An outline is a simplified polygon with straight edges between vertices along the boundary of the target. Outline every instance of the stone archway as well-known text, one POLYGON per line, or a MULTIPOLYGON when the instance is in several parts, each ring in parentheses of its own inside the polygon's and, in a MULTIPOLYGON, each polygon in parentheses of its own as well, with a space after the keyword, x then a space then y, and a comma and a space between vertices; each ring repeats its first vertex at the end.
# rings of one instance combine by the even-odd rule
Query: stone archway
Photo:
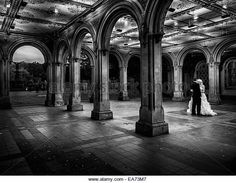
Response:
POLYGON ((209 90, 209 76, 208 69, 208 65, 205 61, 201 61, 199 62, 198 62, 195 68, 194 77, 194 78, 198 78, 202 79, 203 82, 206 88, 204 89, 209 90))
POLYGON ((163 86, 162 87, 162 91, 163 97, 167 98, 171 98, 173 97, 174 87, 174 71, 172 58, 167 54, 165 53, 163 53, 162 58, 162 82, 163 86))
MULTIPOLYGON (((52 65, 53 59, 52 54, 48 47, 42 42, 34 39, 22 39, 14 41, 11 45, 10 44, 7 50, 8 56, 8 60, 7 67, 8 73, 10 68, 10 64, 12 63, 14 53, 15 53, 17 49, 22 47, 25 46, 31 46, 39 50, 42 54, 44 58, 44 61, 46 65, 46 75, 47 84, 46 88, 47 92, 46 96, 45 105, 47 106, 51 105, 52 99, 50 89, 51 88, 50 85, 51 84, 53 79, 52 76, 52 65)), ((10 73, 9 73, 7 75, 6 81, 7 79, 7 92, 9 96, 10 86, 10 73)))
POLYGON ((236 96, 236 62, 236 57, 230 57, 223 63, 221 73, 221 94, 225 96, 236 96))
POLYGON ((71 92, 70 88, 70 84, 65 82, 66 80, 66 74, 68 78, 69 77, 67 80, 70 80, 72 75, 67 73, 72 71, 69 69, 71 64, 70 63, 71 54, 70 50, 69 43, 67 40, 62 38, 57 41, 55 56, 54 66, 53 69, 54 69, 53 76, 54 76, 53 81, 54 84, 53 89, 55 91, 52 91, 53 95, 54 102, 54 106, 62 106, 69 100, 68 97, 70 92, 71 92))
POLYGON ((98 120, 105 119, 109 119, 113 118, 113 114, 110 108, 109 94, 108 85, 108 78, 109 74, 108 65, 109 61, 110 39, 111 34, 114 26, 118 19, 126 15, 132 16, 136 22, 138 26, 139 30, 140 30, 142 19, 142 15, 143 11, 140 5, 133 1, 124 1, 120 2, 112 2, 111 6, 109 10, 101 20, 99 24, 99 30, 97 36, 97 42, 98 48, 97 52, 98 58, 96 64, 96 76, 97 80, 96 81, 95 89, 96 95, 95 93, 94 109, 91 115, 92 119, 96 119, 98 120))
POLYGON ((232 90, 231 91, 225 88, 225 85, 227 78, 226 79, 227 73, 226 75, 227 69, 227 62, 231 62, 230 61, 231 58, 232 60, 236 57, 235 53, 235 49, 232 50, 234 50, 229 56, 228 49, 230 49, 235 46, 236 41, 236 37, 232 37, 232 38, 224 40, 214 47, 213 52, 213 56, 211 66, 211 78, 212 78, 210 82, 213 86, 214 87, 209 87, 214 89, 211 93, 211 99, 212 103, 216 103, 217 104, 221 103, 221 98, 224 100, 228 100, 228 96, 235 97, 233 96, 236 95, 231 93, 234 92, 234 89, 232 90))
MULTIPOLYGON (((71 83, 72 91, 69 103, 67 106, 67 110, 72 111, 70 110, 75 110, 79 111, 83 110, 83 107, 81 103, 81 94, 80 90, 81 80, 80 66, 81 58, 81 52, 83 40, 87 33, 91 34, 92 37, 93 47, 95 47, 94 42, 94 40, 96 33, 92 25, 83 22, 79 22, 80 26, 78 26, 78 27, 74 33, 72 40, 71 48, 72 52, 71 67, 71 74, 72 78, 71 83)), ((93 70, 92 73, 94 73, 93 70)))
POLYGON ((8 79, 8 68, 9 64, 7 60, 7 58, 0 46, 0 109, 7 109, 11 108, 11 105, 9 95, 8 84, 9 86, 8 79))
POLYGON ((120 70, 121 66, 120 66, 122 61, 118 54, 114 51, 110 51, 109 54, 109 99, 113 100, 117 100, 119 96, 120 78, 120 70))
POLYGON ((233 38, 227 39, 225 40, 216 45, 213 50, 213 58, 212 58, 214 63, 220 63, 221 61, 221 57, 226 49, 232 45, 234 45, 236 42, 236 37, 231 37, 233 38))
MULTIPOLYGON (((190 95, 190 86, 192 81, 195 76, 197 76, 196 72, 195 71, 200 67, 196 67, 198 63, 202 61, 205 63, 204 68, 202 66, 202 69, 209 69, 208 66, 209 63, 211 58, 211 54, 209 50, 207 48, 203 47, 200 45, 194 45, 183 48, 179 53, 178 53, 175 65, 175 86, 175 91, 174 95, 176 92, 179 96, 174 96, 174 100, 184 100, 185 97, 189 97, 190 95), (200 54, 201 59, 196 57, 194 58, 186 64, 185 60, 187 56, 188 60, 191 52, 195 52, 200 54), (187 65, 188 66, 190 67, 188 69, 187 65)), ((206 79, 204 81, 209 89, 208 85, 210 76, 207 73, 207 80, 204 74, 204 78, 206 79)), ((199 70, 198 73, 200 73, 199 70)))
POLYGON ((4 73, 4 64, 3 55, 4 57, 2 49, 0 47, 0 74, 1 72, 0 79, 0 84, 1 82, 0 87, 0 97, 4 96, 5 92, 5 87, 4 84, 5 86, 4 76, 5 78, 4 73))
POLYGON ((72 57, 79 58, 80 58, 81 48, 83 47, 82 43, 85 36, 85 35, 89 33, 91 35, 93 44, 92 42, 94 48, 96 47, 95 43, 96 31, 95 31, 93 26, 89 24, 82 22, 78 23, 81 24, 75 31, 73 35, 72 41, 71 44, 72 53, 72 57))
POLYGON ((206 59, 206 63, 209 63, 210 61, 211 55, 210 51, 206 48, 203 47, 199 45, 192 45, 194 46, 189 46, 184 48, 179 52, 177 57, 178 65, 182 67, 183 67, 184 61, 185 58, 188 53, 195 50, 201 52, 203 55, 204 53, 204 55, 206 59))
POLYGON ((85 62, 86 66, 81 65, 81 98, 85 100, 89 99, 89 100, 92 104, 94 96, 93 93, 95 77, 95 69, 94 67, 96 59, 95 53, 88 47, 86 46, 82 46, 81 51, 82 49, 81 54, 83 54, 86 58, 83 59, 81 63, 81 64, 85 62), (86 77, 83 77, 83 75, 86 75, 86 77))
POLYGON ((134 53, 130 55, 127 61, 127 69, 128 87, 128 94, 129 98, 140 98, 141 93, 140 80, 140 69, 141 71, 140 65, 141 61, 140 56, 140 54, 134 54, 134 53))
MULTIPOLYGON (((183 96, 186 98, 190 97, 191 94, 190 91, 191 84, 194 78, 198 76, 203 76, 203 72, 207 70, 208 72, 208 68, 206 58, 204 54, 201 51, 192 49, 187 52, 186 53, 183 59, 182 71, 183 89, 183 96), (199 70, 199 69, 203 69, 204 70, 199 70)), ((209 79, 208 73, 209 72, 205 73, 203 78, 199 78, 203 80, 204 84, 208 84, 208 77, 209 79)), ((206 89, 210 88, 208 87, 210 86, 206 85, 206 89)))

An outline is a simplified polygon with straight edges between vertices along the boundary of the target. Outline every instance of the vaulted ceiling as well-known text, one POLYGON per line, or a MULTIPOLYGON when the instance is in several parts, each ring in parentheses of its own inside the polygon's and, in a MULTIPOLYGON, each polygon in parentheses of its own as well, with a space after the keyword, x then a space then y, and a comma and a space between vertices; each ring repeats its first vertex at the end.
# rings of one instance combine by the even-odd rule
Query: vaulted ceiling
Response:
MULTIPOLYGON (((194 41, 210 39, 221 36, 228 35, 236 33, 236 0, 174 0, 170 7, 165 19, 164 25, 164 36, 162 42, 162 46, 165 47, 171 46, 194 41)), ((138 30, 134 20, 131 16, 127 16, 120 19, 117 23, 113 30, 111 43, 115 45, 119 45, 121 47, 139 47, 138 30)))
MULTIPOLYGON (((174 0, 167 14, 165 22, 164 35, 162 46, 166 47, 188 42, 213 38, 236 33, 236 0, 174 0)), ((88 10, 98 3, 102 2, 102 0, 0 0, 0 18, 1 32, 29 33, 30 34, 46 34, 64 27, 67 23, 75 17, 88 10)), ((119 19, 113 30, 111 37, 111 44, 121 47, 139 47, 138 30, 137 25, 133 18, 128 15, 119 19)), ((85 42, 91 42, 91 38, 86 36, 85 42)))
POLYGON ((97 2, 97 0, 0 0, 0 19, 1 31, 20 32, 24 33, 43 34, 51 32, 59 29, 66 25, 73 17, 78 15, 84 11, 92 7, 93 4, 97 2))

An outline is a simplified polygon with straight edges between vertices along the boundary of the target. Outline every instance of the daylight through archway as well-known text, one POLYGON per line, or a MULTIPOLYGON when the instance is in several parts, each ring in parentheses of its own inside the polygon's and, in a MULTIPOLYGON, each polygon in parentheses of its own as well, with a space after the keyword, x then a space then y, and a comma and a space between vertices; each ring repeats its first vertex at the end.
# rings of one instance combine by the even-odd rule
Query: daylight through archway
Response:
POLYGON ((31 46, 21 46, 15 51, 13 55, 12 60, 10 67, 10 94, 12 105, 20 106, 23 105, 44 105, 47 91, 47 64, 41 51, 35 47, 31 46))

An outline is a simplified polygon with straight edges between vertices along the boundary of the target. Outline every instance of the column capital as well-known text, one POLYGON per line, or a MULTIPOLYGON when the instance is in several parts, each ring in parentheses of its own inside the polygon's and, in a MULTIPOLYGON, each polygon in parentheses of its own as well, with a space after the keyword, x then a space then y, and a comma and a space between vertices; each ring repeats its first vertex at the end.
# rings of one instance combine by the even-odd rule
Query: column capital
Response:
POLYGON ((219 66, 220 64, 220 62, 209 62, 208 64, 210 67, 219 66))
POLYGON ((4 55, 3 54, 2 59, 5 65, 6 62, 9 62, 11 64, 13 61, 9 59, 8 55, 4 55))
POLYGON ((120 69, 127 69, 129 67, 125 65, 123 65, 118 68, 120 69))
POLYGON ((184 67, 181 65, 174 65, 174 69, 177 70, 179 69, 180 70, 184 67))
POLYGON ((55 65, 59 66, 63 64, 64 63, 58 62, 54 62, 50 64, 55 65))

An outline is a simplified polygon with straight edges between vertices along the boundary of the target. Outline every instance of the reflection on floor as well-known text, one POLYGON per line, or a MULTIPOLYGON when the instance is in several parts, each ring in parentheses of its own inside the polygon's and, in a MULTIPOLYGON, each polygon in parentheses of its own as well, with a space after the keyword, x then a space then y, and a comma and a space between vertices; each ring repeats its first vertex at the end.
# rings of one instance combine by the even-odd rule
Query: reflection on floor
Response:
POLYGON ((152 138, 144 137, 134 133, 135 123, 138 119, 139 108, 140 104, 138 101, 120 102, 116 101, 112 101, 111 106, 114 113, 114 119, 107 121, 96 121, 90 120, 90 116, 92 108, 92 104, 88 103, 84 103, 84 111, 76 112, 66 112, 65 107, 51 108, 39 106, 15 107, 11 110, 0 110, 0 173, 6 175, 12 174, 17 175, 31 174, 40 175, 141 175, 169 175, 178 174, 183 175, 188 174, 195 175, 199 175, 209 174, 214 175, 231 174, 235 175, 236 171, 236 109, 234 105, 212 106, 219 115, 214 117, 194 117, 187 115, 185 111, 187 104, 175 102, 164 102, 165 114, 165 119, 169 124, 170 134, 152 138))

